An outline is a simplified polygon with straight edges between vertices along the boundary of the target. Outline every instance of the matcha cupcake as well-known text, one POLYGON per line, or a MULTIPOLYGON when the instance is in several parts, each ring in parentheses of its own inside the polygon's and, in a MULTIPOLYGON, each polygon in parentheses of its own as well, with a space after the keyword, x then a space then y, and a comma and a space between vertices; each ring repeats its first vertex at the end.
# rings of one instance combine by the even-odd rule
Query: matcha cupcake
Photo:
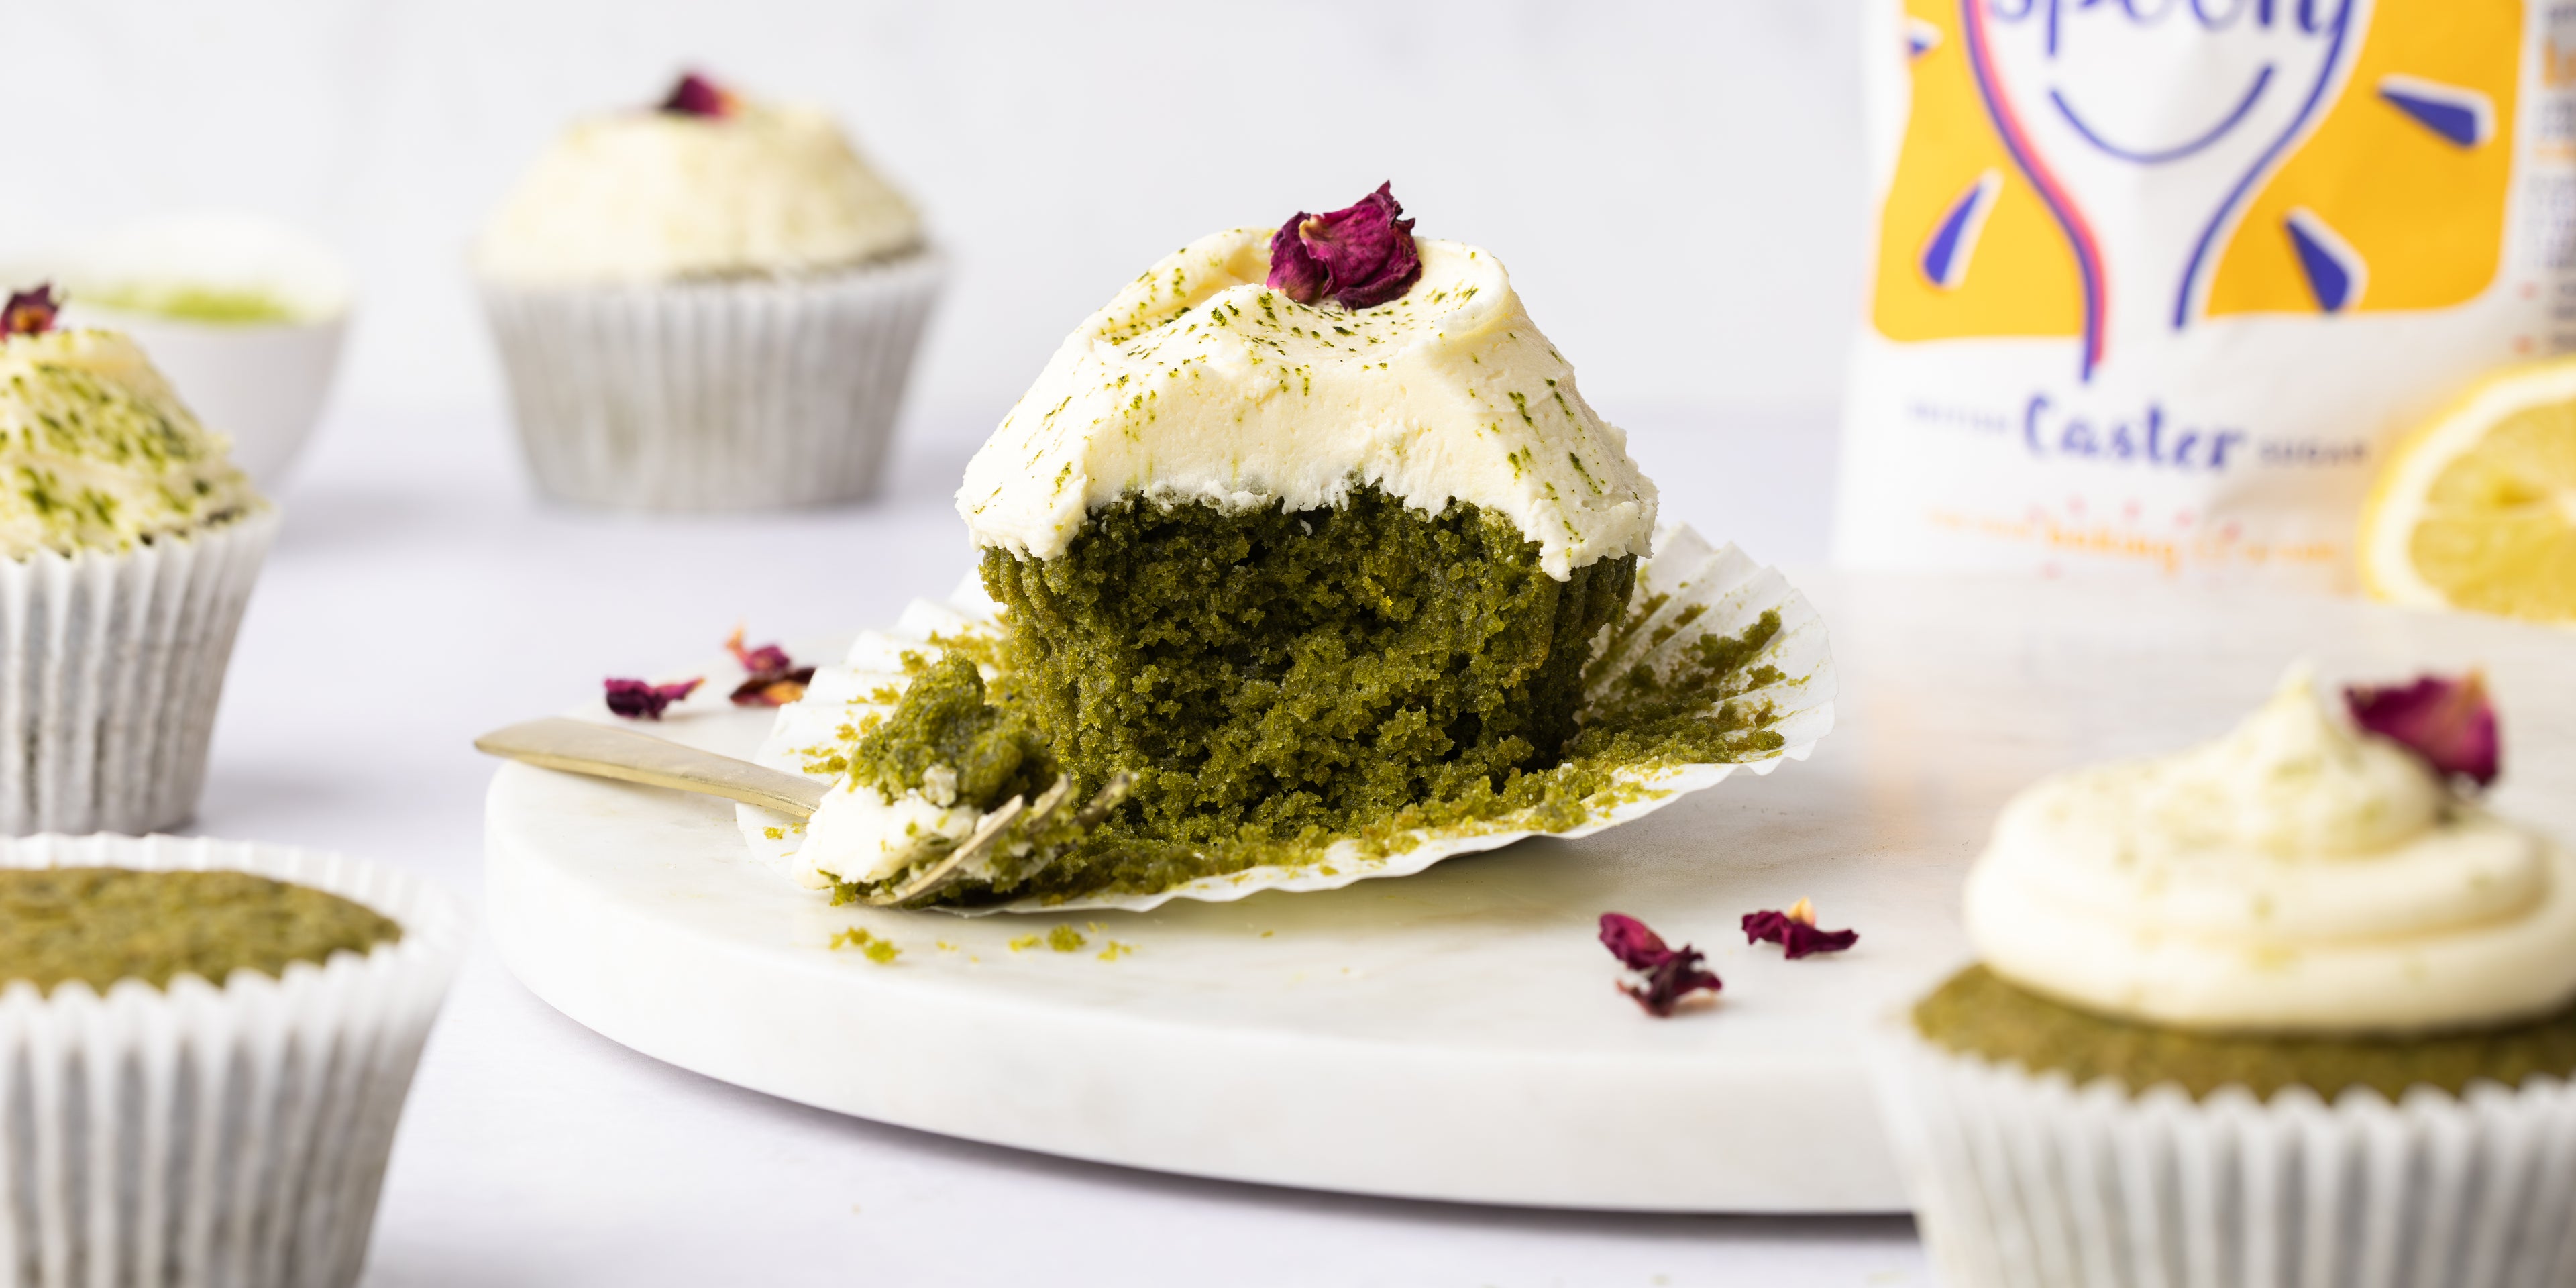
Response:
POLYGON ((541 489, 562 500, 627 510, 748 510, 854 501, 874 489, 942 269, 909 202, 865 164, 830 118, 819 109, 752 102, 690 75, 658 106, 579 121, 544 154, 478 237, 471 259, 503 363, 522 444, 541 489))
POLYGON ((0 574, 0 824, 7 833, 102 830, 138 833, 178 826, 195 810, 222 682, 238 624, 279 520, 228 457, 226 439, 201 427, 131 340, 114 331, 53 329, 51 295, 41 289, 11 298, 0 351, 0 574))
POLYGON ((973 591, 948 608, 918 605, 892 633, 870 632, 782 714, 760 760, 834 785, 809 825, 746 808, 741 818, 752 849, 838 897, 969 906, 1238 897, 1260 888, 1321 888, 1537 833, 1577 836, 1627 817, 1619 811, 1800 755, 1831 720, 1821 624, 1779 575, 1682 530, 1657 533, 1656 494, 1488 250, 1415 235, 1387 187, 1346 209, 1205 236, 1151 266, 1076 329, 967 469, 957 502, 980 561, 973 591), (1094 801, 1099 826, 1075 839, 1013 818, 1056 818, 1094 801))
POLYGON ((2487 812, 2473 794, 2496 774, 2494 722, 2475 679, 2348 692, 2349 717, 2329 709, 2304 671, 2224 739, 2166 758, 2073 772, 2035 785, 2009 804, 1966 886, 1966 928, 1982 960, 1918 1003, 1880 1051, 1880 1087, 1925 1238, 1947 1282, 1964 1285, 2261 1284, 2408 1286, 2576 1283, 2576 1249, 2566 1234, 2576 1175, 2576 858, 2555 842, 2487 812))
POLYGON ((0 1104, 0 1244, 14 1283, 350 1285, 362 1269, 387 1156, 414 1068, 462 948, 463 920, 449 900, 403 874, 336 855, 209 839, 39 836, 0 843, 0 1104))

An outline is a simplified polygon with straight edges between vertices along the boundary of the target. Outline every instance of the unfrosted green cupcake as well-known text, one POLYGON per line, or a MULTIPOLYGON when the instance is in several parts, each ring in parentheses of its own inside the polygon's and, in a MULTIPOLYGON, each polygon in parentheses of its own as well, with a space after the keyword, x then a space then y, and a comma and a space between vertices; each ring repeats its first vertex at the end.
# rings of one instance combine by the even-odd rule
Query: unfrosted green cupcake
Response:
POLYGON ((97 836, 0 839, 0 1076, 13 1111, 0 1115, 0 1168, 10 1201, 0 1204, 1 1281, 16 1284, 247 1285, 347 1288, 363 1268, 380 1184, 413 1071, 464 944, 462 915, 446 897, 399 872, 334 854, 197 838, 97 836))

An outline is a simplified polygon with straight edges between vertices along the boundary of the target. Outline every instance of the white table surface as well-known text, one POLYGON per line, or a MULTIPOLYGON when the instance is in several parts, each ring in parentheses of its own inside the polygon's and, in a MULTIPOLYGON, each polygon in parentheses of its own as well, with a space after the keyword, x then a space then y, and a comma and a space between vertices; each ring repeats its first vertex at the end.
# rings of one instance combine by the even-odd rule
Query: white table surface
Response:
MULTIPOLYGON (((1907 1220, 1596 1215, 1377 1200, 1167 1177, 959 1142, 807 1109, 665 1067, 591 1034, 522 990, 479 940, 427 1052, 392 1161, 368 1283, 377 1285, 984 1284, 1688 1285, 1775 1282, 1811 1286, 1928 1284, 1928 1272, 1907 1220)), ((905 600, 953 587, 969 555, 948 500, 973 432, 905 445, 884 499, 870 508, 757 519, 629 519, 549 509, 529 493, 502 425, 490 417, 348 416, 330 425, 284 499, 289 521, 251 607, 233 662, 197 832, 343 849, 405 866, 479 903, 482 795, 493 768, 467 745, 480 730, 577 702, 607 673, 637 673, 701 657, 741 618, 756 640, 826 634, 890 618, 905 600)), ((1634 451, 1664 487, 1669 511, 1774 562, 1822 555, 1830 428, 1808 419, 1752 418, 1639 433, 1634 451)))

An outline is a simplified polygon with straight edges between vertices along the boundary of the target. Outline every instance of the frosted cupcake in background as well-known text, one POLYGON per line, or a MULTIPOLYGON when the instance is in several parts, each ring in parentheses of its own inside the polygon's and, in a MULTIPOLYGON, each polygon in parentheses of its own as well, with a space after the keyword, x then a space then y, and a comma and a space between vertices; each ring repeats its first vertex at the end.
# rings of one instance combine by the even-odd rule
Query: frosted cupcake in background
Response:
POLYGON ((2268 703, 2223 739, 2170 757, 2077 771, 2040 782, 2009 803, 1966 885, 1966 929, 1982 960, 1918 1003, 1880 1060, 1881 1089, 1924 1234, 1947 1283, 1962 1285, 2261 1284, 2422 1286, 2576 1283, 2576 1091, 2576 857, 2546 837, 2489 813, 2473 796, 2497 775, 2496 721, 2476 677, 2346 692, 2347 713, 2331 710, 2301 670, 2268 703))
POLYGON ((279 517, 229 458, 227 441, 201 426, 131 339, 111 331, 54 329, 55 297, 44 288, 11 296, 0 322, 0 658, 0 832, 144 832, 176 826, 192 815, 203 783, 208 742, 235 633, 279 517))
POLYGON ((471 259, 503 361, 522 443, 541 488, 560 499, 628 510, 744 510, 853 501, 873 490, 942 269, 909 202, 869 168, 822 110, 751 102, 690 74, 657 109, 621 112, 577 122, 537 161, 476 240, 471 259))
POLYGON ((0 1115, 0 1281, 13 1285, 261 1285, 343 1288, 359 1278, 388 1156, 414 1069, 463 945, 463 916, 449 899, 398 872, 333 854, 204 839, 102 836, 0 840, 0 1091, 11 1111, 0 1115))

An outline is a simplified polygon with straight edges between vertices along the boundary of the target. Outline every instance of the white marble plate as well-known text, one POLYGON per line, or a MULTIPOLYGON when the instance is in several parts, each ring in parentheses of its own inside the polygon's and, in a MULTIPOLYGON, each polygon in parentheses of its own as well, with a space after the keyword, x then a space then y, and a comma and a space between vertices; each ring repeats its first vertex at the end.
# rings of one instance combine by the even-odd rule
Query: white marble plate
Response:
MULTIPOLYGON (((1903 1205, 1860 1065, 1862 1029, 1960 963, 1957 882, 2003 798, 2038 774, 2084 761, 2167 749, 2220 731, 2264 696, 2291 656, 2311 655, 2329 679, 2485 663, 2503 706, 2508 762, 2498 807, 2576 837, 2576 635, 2474 619, 2412 615, 2349 602, 2254 593, 2193 596, 2156 584, 2084 587, 2035 580, 1798 575, 1831 628, 1841 684, 1836 731, 1813 756, 1745 789, 1701 793, 1587 840, 1532 839, 1395 880, 1224 902, 977 919, 830 906, 744 853, 728 803, 504 765, 490 793, 487 899, 503 958, 531 989, 579 1021, 646 1054, 758 1091, 905 1126, 1087 1159, 1214 1177, 1418 1198, 1612 1209, 1799 1212, 1894 1210, 1903 1205), (1619 972, 1593 938, 1596 915, 1614 909, 1706 949, 1727 986, 1718 1004, 1658 1022, 1612 990, 1619 972), (1852 953, 1790 962, 1735 932, 1741 913, 1813 897, 1825 924, 1862 932, 1852 953), (853 926, 903 947, 890 967, 828 944, 853 926), (1061 923, 1087 939, 1076 953, 1009 945, 1061 923), (1102 961, 1112 939, 1134 952, 1102 961)), ((761 742, 769 713, 725 710, 718 698, 660 731, 740 755, 761 742)))

